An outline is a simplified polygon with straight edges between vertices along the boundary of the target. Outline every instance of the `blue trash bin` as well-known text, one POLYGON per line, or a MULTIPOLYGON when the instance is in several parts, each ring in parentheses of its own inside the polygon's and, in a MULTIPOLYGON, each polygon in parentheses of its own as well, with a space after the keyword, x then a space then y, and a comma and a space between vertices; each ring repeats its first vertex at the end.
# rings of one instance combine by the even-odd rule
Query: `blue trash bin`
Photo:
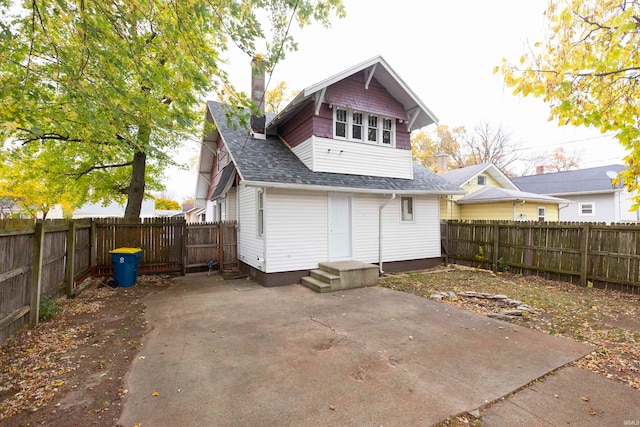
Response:
POLYGON ((123 247, 110 251, 112 259, 114 273, 113 274, 114 279, 119 287, 130 287, 136 284, 139 262, 143 251, 139 248, 133 248, 123 247))

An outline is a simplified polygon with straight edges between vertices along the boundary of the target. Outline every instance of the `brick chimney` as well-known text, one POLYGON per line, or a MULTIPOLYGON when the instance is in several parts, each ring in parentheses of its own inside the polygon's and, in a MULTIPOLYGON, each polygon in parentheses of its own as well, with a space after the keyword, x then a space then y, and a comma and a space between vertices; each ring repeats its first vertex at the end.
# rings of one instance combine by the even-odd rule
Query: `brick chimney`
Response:
POLYGON ((443 152, 439 152, 436 157, 437 161, 437 173, 440 174, 446 173, 448 170, 448 155, 443 152))
POLYGON ((539 175, 544 174, 544 167, 543 165, 539 165, 537 166, 536 167, 536 175, 539 175))
POLYGON ((265 134, 264 95, 265 97, 265 77, 264 62, 262 58, 258 57, 254 57, 251 63, 252 74, 251 79, 251 98, 259 114, 252 114, 250 122, 252 131, 257 134, 265 134))

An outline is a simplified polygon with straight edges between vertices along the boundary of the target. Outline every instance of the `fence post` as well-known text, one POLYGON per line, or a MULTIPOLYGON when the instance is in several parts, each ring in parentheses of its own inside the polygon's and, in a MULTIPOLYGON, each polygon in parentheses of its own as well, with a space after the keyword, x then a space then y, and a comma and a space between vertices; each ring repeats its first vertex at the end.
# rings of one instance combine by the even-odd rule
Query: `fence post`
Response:
POLYGON ((183 231, 182 246, 181 251, 182 249, 182 270, 181 272, 182 276, 186 275, 186 267, 188 259, 187 258, 187 243, 189 236, 189 228, 187 223, 186 222, 182 224, 183 231))
POLYGON ((66 294, 68 298, 72 298, 74 291, 75 267, 76 237, 76 224, 74 220, 69 220, 69 228, 67 236, 67 245, 65 269, 66 271, 66 294))
POLYGON ((498 258, 499 244, 499 224, 495 223, 492 228, 493 238, 492 261, 492 268, 493 272, 498 272, 498 262, 499 256, 498 258))
POLYGON ((96 219, 92 217, 90 221, 91 226, 90 231, 90 270, 97 266, 97 232, 96 219))
POLYGON ((32 328, 38 325, 39 317, 39 310, 42 272, 42 268, 44 249, 44 225, 43 221, 37 221, 35 225, 34 234, 34 238, 32 268, 32 279, 30 291, 30 302, 29 323, 32 328))
POLYGON ((220 255, 220 261, 219 266, 220 272, 221 274, 224 269, 224 260, 225 262, 224 253, 224 237, 223 239, 224 231, 224 223, 225 222, 221 221, 217 224, 219 224, 219 233, 220 255))
POLYGON ((587 286, 588 262, 589 233, 589 223, 585 223, 582 228, 581 250, 580 269, 580 284, 583 286, 587 286))

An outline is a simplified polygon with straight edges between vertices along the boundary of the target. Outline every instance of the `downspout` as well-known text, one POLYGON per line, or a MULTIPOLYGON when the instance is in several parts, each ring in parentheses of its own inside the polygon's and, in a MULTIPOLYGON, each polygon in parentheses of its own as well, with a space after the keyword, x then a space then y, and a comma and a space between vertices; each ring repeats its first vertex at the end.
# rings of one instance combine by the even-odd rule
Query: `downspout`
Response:
POLYGON ((379 271, 380 275, 384 274, 383 268, 382 251, 382 228, 383 230, 382 223, 383 225, 382 218, 382 211, 386 205, 396 198, 396 194, 394 192, 390 198, 383 204, 379 207, 379 271))
POLYGON ((513 221, 517 221, 516 216, 516 207, 519 206, 523 206, 525 203, 524 199, 522 202, 518 203, 513 203, 513 221))

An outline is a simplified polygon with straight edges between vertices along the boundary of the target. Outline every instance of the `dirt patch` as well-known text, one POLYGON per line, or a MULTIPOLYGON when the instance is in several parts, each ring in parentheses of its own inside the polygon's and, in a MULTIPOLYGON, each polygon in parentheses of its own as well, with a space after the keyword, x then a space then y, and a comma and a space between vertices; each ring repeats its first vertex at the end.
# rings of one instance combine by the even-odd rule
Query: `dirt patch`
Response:
POLYGON ((121 411, 121 399, 127 393, 123 380, 142 343, 142 338, 147 329, 141 298, 171 286, 171 280, 166 276, 141 276, 136 285, 130 288, 120 288, 100 287, 99 279, 94 279, 77 298, 57 301, 62 311, 50 321, 43 322, 35 329, 25 329, 7 340, 0 348, 0 420, 3 426, 48 425, 116 425, 121 411))

